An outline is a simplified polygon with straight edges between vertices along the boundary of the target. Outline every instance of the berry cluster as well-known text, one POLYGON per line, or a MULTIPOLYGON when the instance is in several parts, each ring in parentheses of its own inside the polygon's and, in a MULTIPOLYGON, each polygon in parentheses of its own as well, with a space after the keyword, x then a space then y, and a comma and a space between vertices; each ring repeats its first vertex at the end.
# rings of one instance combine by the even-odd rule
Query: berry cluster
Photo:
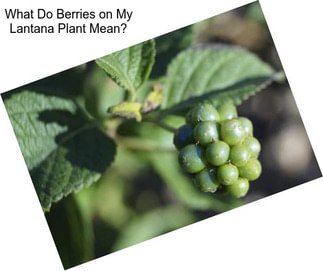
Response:
POLYGON ((209 104, 198 104, 186 114, 186 124, 180 127, 176 132, 174 136, 174 143, 179 151, 179 163, 186 172, 190 174, 194 174, 195 184, 204 192, 214 192, 220 189, 225 189, 234 197, 240 198, 246 195, 249 189, 249 181, 255 180, 260 176, 262 168, 259 160, 257 159, 261 148, 259 141, 253 135, 253 126, 250 120, 244 117, 238 117, 236 107, 231 104, 223 104, 217 109, 209 104))

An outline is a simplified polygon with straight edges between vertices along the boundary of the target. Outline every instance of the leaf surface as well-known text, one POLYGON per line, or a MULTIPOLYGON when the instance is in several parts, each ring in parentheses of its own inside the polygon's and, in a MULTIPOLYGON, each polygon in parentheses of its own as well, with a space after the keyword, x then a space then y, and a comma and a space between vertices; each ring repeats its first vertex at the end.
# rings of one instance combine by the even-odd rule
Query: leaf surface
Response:
POLYGON ((176 206, 168 206, 160 208, 153 209, 153 210, 140 216, 136 216, 133 220, 131 220, 125 228, 123 228, 119 236, 114 245, 113 250, 116 251, 144 241, 158 236, 166 232, 172 231, 187 225, 193 223, 195 220, 192 214, 186 209, 182 207, 174 205, 176 206))
POLYGON ((155 54, 155 44, 153 40, 149 40, 144 42, 119 51, 108 55, 103 57, 96 60, 96 63, 118 84, 122 87, 129 91, 134 95, 137 90, 148 78, 150 74, 154 62, 155 54))
POLYGON ((113 160, 116 151, 116 147, 113 141, 85 119, 76 104, 71 100, 63 98, 49 96, 29 91, 25 91, 15 94, 5 101, 5 105, 20 147, 33 181, 37 194, 44 210, 48 210, 53 202, 57 201, 71 193, 91 184, 99 179, 101 175, 107 167, 113 160))
POLYGON ((189 49, 182 52, 172 61, 168 68, 167 77, 165 84, 165 94, 162 108, 176 107, 177 109, 185 107, 189 107, 194 103, 205 100, 209 100, 215 105, 225 102, 232 102, 238 104, 266 86, 276 79, 275 71, 267 64, 252 53, 240 48, 236 46, 228 46, 218 45, 213 47, 189 49))

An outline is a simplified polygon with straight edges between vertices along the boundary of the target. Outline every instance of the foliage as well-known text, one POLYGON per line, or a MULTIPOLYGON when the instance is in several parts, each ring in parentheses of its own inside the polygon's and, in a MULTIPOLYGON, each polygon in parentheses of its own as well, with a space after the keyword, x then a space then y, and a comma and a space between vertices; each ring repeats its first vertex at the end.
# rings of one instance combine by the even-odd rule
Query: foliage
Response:
POLYGON ((49 210, 51 203, 60 200, 62 197, 89 185, 98 180, 105 169, 113 160, 116 150, 114 142, 90 122, 85 119, 76 103, 69 99, 48 96, 30 91, 22 91, 24 92, 14 94, 11 98, 6 101, 6 107, 28 168, 31 174, 40 202, 45 210, 49 210))
POLYGON ((135 100, 136 92, 143 83, 147 80, 149 76, 154 62, 155 52, 155 45, 153 40, 149 40, 147 41, 133 46, 112 54, 108 55, 96 60, 96 63, 114 80, 122 87, 127 90, 130 94, 132 98, 130 99, 135 100))
MULTIPOLYGON (((116 144, 140 151, 140 146, 146 145, 146 151, 161 150, 172 151, 171 141, 172 135, 169 131, 168 143, 160 145, 153 134, 162 134, 165 130, 174 131, 174 123, 167 124, 169 114, 181 116, 194 104, 206 100, 216 105, 229 101, 238 104, 250 96, 263 89, 280 75, 254 54, 236 46, 212 45, 191 47, 184 50, 171 60, 164 77, 147 81, 155 60, 155 42, 150 40, 98 59, 95 61, 119 87, 108 82, 103 85, 95 80, 86 80, 84 95, 75 95, 67 89, 56 95, 52 92, 47 93, 25 89, 16 92, 4 101, 24 157, 34 183, 39 198, 44 210, 49 210, 52 203, 71 193, 89 185, 98 180, 106 169, 113 161, 116 151, 116 144), (134 118, 142 124, 125 121, 123 117, 134 118), (129 132, 120 133, 122 127, 129 132), (98 106, 101 114, 96 114, 98 106), (96 92, 91 96, 91 89, 96 92), (128 95, 124 95, 125 90, 128 95)), ((177 196, 185 203, 193 208, 215 208, 222 211, 231 207, 216 198, 211 198, 201 195, 188 185, 187 177, 178 169, 172 153, 164 153, 161 164, 154 154, 150 154, 150 162, 177 196)), ((96 68, 92 69, 95 73, 91 72, 88 77, 103 78, 96 68)), ((159 136, 165 140, 165 136, 159 136)))
MULTIPOLYGON (((238 105, 274 82, 284 79, 284 74, 276 71, 260 58, 271 60, 267 53, 272 45, 254 53, 231 43, 241 43, 219 36, 209 37, 212 18, 201 23, 186 27, 130 47, 9 92, 2 95, 10 119, 24 158, 65 268, 67 268, 181 227, 210 216, 239 206, 244 203, 244 199, 236 199, 221 191, 217 194, 203 193, 193 183, 192 176, 184 173, 178 162, 178 154, 173 142, 175 131, 185 123, 185 115, 195 104, 206 102, 218 107, 229 102, 238 105)), ((238 10, 234 15, 243 14, 245 21, 265 26, 260 4, 256 2, 238 10)), ((237 108, 241 112, 248 107, 253 117, 263 114, 254 106, 257 98, 237 108)), ((259 198, 262 194, 253 193, 249 199, 259 198)), ((279 84, 275 84, 275 90, 282 88, 279 84)), ((261 125, 256 119, 255 125, 261 125)))

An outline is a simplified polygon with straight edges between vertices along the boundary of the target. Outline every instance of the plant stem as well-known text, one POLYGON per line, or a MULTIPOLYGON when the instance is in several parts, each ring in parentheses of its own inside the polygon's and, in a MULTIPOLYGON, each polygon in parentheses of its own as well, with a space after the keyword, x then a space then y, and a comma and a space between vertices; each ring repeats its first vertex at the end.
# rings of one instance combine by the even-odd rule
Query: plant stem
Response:
POLYGON ((128 149, 138 151, 145 151, 152 152, 157 151, 170 152, 175 150, 175 148, 171 146, 164 146, 157 142, 148 139, 144 139, 132 137, 115 136, 114 139, 118 145, 122 146, 128 149))
POLYGON ((152 122, 164 129, 172 133, 175 133, 176 132, 176 128, 173 127, 168 125, 169 124, 167 124, 163 122, 158 121, 156 122, 152 122))
POLYGON ((152 118, 147 117, 145 118, 144 116, 143 121, 144 121, 153 123, 168 131, 172 133, 175 133, 177 129, 169 125, 164 122, 163 122, 158 118, 152 118))
POLYGON ((136 95, 134 90, 132 89, 130 90, 128 90, 127 99, 127 101, 134 102, 136 99, 136 95))

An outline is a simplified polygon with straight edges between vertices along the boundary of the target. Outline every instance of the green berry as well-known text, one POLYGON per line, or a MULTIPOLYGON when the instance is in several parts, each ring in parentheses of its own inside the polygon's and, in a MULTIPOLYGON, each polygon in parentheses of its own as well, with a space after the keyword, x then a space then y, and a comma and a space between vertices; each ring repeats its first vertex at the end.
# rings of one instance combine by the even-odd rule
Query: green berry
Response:
POLYGON ((252 158, 243 166, 241 167, 239 167, 239 172, 241 177, 245 178, 251 181, 256 180, 261 175, 262 169, 260 161, 258 159, 252 158))
POLYGON ((261 150, 261 146, 259 142, 255 137, 249 136, 245 138, 242 144, 246 146, 252 158, 257 158, 261 150))
POLYGON ((221 137, 223 141, 230 145, 234 145, 238 144, 244 140, 245 136, 245 130, 241 123, 238 119, 234 118, 236 119, 227 120, 221 123, 221 137))
POLYGON ((179 161, 180 164, 185 171, 189 173, 196 173, 200 171, 206 167, 206 164, 202 148, 193 144, 190 144, 183 148, 180 152, 178 157, 179 161))
POLYGON ((215 166, 219 166, 223 164, 228 160, 230 152, 230 148, 228 144, 227 144, 223 141, 215 141, 208 146, 206 150, 206 156, 207 160, 210 164, 215 166))
POLYGON ((190 119, 192 125, 194 126, 200 122, 209 121, 219 121, 219 114, 218 112, 212 105, 208 104, 199 104, 193 108, 190 119))
POLYGON ((219 179, 219 180, 222 184, 227 185, 234 183, 236 181, 237 181, 239 174, 237 167, 231 164, 226 164, 222 165, 218 168, 217 175, 219 179))
POLYGON ((239 177, 237 181, 227 186, 227 190, 233 197, 238 198, 244 197, 247 193, 249 189, 249 182, 247 179, 239 177))
POLYGON ((252 136, 253 134, 253 127, 252 123, 248 118, 242 117, 238 117, 238 120, 242 123, 242 127, 243 126, 247 136, 252 136))
POLYGON ((198 186, 201 191, 205 192, 209 192, 213 193, 216 191, 220 184, 218 180, 217 179, 215 172, 213 169, 203 169, 202 171, 198 173, 195 177, 195 182, 196 186, 198 186))
POLYGON ((205 122, 201 122, 196 125, 194 129, 194 137, 197 142, 203 146, 205 146, 215 141, 219 138, 218 128, 216 122, 206 121, 205 122))
POLYGON ((234 145, 236 146, 232 146, 230 150, 230 154, 229 158, 233 164, 237 166, 238 167, 245 165, 249 160, 251 157, 247 147, 243 145, 234 145))
POLYGON ((220 118, 220 122, 221 121, 227 120, 238 117, 237 116, 237 112, 236 108, 233 104, 227 103, 228 104, 224 104, 219 107, 218 110, 220 118))
POLYGON ((175 146, 179 150, 186 146, 187 145, 194 143, 193 130, 191 126, 186 124, 177 129, 177 131, 175 132, 173 141, 175 146))

